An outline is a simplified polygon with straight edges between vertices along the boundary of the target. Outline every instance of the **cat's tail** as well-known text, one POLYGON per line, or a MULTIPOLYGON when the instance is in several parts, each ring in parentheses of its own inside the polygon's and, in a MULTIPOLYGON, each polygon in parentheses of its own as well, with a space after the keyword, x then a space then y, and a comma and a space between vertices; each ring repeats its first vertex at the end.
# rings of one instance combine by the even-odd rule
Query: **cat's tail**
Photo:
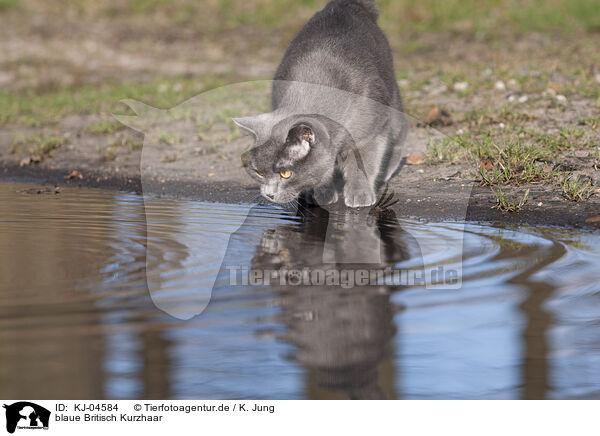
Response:
POLYGON ((359 5, 366 10, 372 20, 376 22, 378 20, 380 12, 376 4, 375 0, 342 0, 343 2, 350 3, 358 4, 359 5))

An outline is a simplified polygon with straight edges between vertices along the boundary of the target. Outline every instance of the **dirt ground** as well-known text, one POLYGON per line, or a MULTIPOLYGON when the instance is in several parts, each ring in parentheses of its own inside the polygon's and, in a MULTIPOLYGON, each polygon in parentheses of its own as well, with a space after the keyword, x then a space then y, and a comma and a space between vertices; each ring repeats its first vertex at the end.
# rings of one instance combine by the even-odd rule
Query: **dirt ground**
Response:
MULTIPOLYGON (((567 35, 529 32, 489 38, 467 30, 459 32, 441 32, 390 36, 407 113, 413 118, 408 164, 389 185, 409 215, 473 220, 556 225, 599 226, 600 218, 600 32, 567 35), (520 175, 507 177, 500 174, 505 168, 507 152, 494 152, 516 143, 532 155, 530 168, 511 168, 520 175), (510 200, 500 208, 499 193, 510 200), (430 141, 432 136, 441 136, 451 141, 430 141)), ((128 98, 127 89, 105 96, 98 110, 70 109, 70 98, 75 102, 88 87, 114 86, 115 82, 132 84, 132 94, 150 105, 168 109, 216 85, 271 78, 294 29, 274 31, 244 27, 208 34, 170 23, 109 19, 100 20, 50 19, 45 15, 6 14, 8 25, 0 27, 0 85, 3 91, 3 110, 8 113, 0 125, 0 178, 22 178, 47 183, 102 187, 141 192, 140 170, 144 135, 115 121, 111 114, 116 108, 126 114, 117 97, 128 98), (46 100, 68 100, 57 113, 46 100), (146 83, 143 94, 133 87, 146 83), (48 118, 42 110, 48 104, 48 118), (163 101, 168 94, 170 107, 163 101), (74 90, 65 96, 64 89, 74 90)), ((167 133, 159 140, 162 148, 156 158, 164 172, 156 171, 154 183, 143 186, 144 191, 216 201, 249 201, 259 194, 252 180, 239 176, 240 154, 249 144, 234 131, 224 111, 212 128, 213 136, 183 140, 167 133)))

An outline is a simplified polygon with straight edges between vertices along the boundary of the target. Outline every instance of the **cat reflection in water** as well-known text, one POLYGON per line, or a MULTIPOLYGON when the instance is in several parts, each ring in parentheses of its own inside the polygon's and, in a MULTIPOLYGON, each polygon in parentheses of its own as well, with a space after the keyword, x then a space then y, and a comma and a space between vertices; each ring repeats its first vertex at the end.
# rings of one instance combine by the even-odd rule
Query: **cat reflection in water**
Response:
MULTIPOLYGON (((394 397, 392 383, 386 382, 387 394, 380 381, 380 368, 390 353, 391 341, 396 333, 393 318, 397 310, 390 300, 391 292, 397 290, 384 285, 356 286, 346 290, 343 286, 302 285, 296 286, 287 285, 274 287, 279 297, 281 312, 278 321, 289 327, 281 338, 297 347, 292 357, 308 369, 309 385, 312 389, 332 393, 341 393, 349 398, 380 399, 394 397)), ((327 270, 334 268, 349 270, 381 268, 393 266, 410 258, 421 258, 417 241, 401 228, 392 208, 382 204, 368 210, 361 211, 349 210, 327 211, 321 208, 299 209, 301 223, 281 226, 265 231, 252 260, 252 270, 319 269, 327 270)))

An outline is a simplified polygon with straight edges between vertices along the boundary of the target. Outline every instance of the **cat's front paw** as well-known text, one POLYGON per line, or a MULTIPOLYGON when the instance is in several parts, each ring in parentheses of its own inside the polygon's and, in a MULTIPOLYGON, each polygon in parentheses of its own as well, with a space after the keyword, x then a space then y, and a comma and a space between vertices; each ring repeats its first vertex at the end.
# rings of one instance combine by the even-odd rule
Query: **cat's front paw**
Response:
POLYGON ((315 189, 314 194, 313 192, 313 197, 316 203, 320 206, 324 206, 333 204, 338 202, 338 194, 335 188, 331 187, 326 189, 315 189))
POLYGON ((353 208, 364 207, 368 207, 373 205, 376 203, 377 199, 376 193, 374 191, 362 188, 363 189, 353 189, 346 187, 344 191, 344 199, 346 206, 353 208))

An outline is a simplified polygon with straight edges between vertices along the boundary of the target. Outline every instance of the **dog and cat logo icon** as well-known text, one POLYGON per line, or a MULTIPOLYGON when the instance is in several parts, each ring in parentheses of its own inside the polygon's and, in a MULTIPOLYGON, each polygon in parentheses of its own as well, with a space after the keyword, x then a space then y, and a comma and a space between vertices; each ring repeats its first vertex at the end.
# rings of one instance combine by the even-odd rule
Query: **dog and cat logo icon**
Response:
POLYGON ((4 405, 6 416, 6 429, 10 434, 14 433, 16 429, 42 429, 47 430, 49 425, 50 416, 51 412, 45 408, 35 403, 25 401, 21 401, 8 405, 4 405))

